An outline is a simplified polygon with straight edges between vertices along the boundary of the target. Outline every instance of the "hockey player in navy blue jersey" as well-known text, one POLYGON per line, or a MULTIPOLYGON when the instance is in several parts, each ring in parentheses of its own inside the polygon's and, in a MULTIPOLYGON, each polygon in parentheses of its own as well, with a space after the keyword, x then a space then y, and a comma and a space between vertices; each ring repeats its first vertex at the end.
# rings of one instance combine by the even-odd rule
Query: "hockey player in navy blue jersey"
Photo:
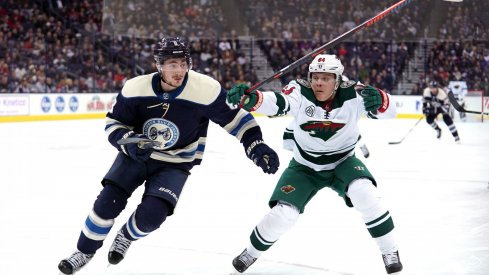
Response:
POLYGON ((431 81, 428 86, 423 92, 422 104, 422 110, 426 117, 426 122, 436 131, 436 135, 439 140, 441 137, 442 131, 435 119, 441 114, 444 122, 449 129, 456 143, 460 143, 460 137, 457 130, 452 118, 449 113, 450 105, 447 94, 444 90, 438 87, 438 82, 434 81, 431 81))
POLYGON ((102 181, 103 188, 95 201, 82 229, 77 244, 77 250, 70 256, 59 263, 58 268, 63 274, 73 274, 88 263, 102 244, 112 227, 115 219, 124 209, 131 194, 144 183, 144 194, 139 205, 119 231, 109 251, 108 260, 110 264, 118 264, 124 257, 132 242, 146 236, 158 228, 173 212, 192 167, 200 164, 203 157, 206 141, 209 121, 213 121, 239 140, 244 146, 246 155, 266 173, 273 174, 278 170, 279 162, 277 154, 263 142, 261 130, 251 114, 241 109, 231 109, 226 103, 226 92, 215 79, 191 70, 192 63, 188 47, 178 38, 165 38, 158 42, 154 51, 154 57, 158 73, 139 76, 127 81, 117 97, 113 110, 107 114, 105 131, 111 144, 119 150, 117 157, 102 181))

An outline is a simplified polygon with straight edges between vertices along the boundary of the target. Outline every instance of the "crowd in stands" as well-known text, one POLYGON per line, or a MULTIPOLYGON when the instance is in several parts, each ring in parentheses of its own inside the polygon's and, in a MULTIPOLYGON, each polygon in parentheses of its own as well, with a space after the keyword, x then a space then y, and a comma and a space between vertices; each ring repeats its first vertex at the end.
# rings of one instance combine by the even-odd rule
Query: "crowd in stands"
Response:
MULTIPOLYGON (((126 80, 140 74, 154 72, 152 49, 158 37, 142 37, 117 34, 113 35, 103 32, 102 20, 108 20, 109 13, 102 15, 103 1, 98 0, 72 1, 44 1, 40 3, 26 0, 7 0, 0 4, 0 15, 2 19, 0 26, 0 92, 27 93, 39 93, 116 92, 120 90, 126 80)), ((231 40, 222 39, 218 41, 197 37, 200 33, 186 32, 179 29, 165 28, 166 32, 161 32, 159 37, 181 34, 189 34, 188 38, 192 53, 194 69, 212 75, 228 89, 235 82, 256 81, 256 77, 250 71, 248 61, 238 50, 239 45, 231 40)), ((156 23, 177 25, 172 21, 186 16, 192 11, 182 8, 185 4, 192 3, 194 8, 200 7, 196 3, 209 3, 211 9, 215 1, 204 1, 188 0, 184 1, 173 1, 164 8, 176 18, 169 18, 156 23)), ((105 1, 110 4, 105 9, 115 8, 123 2, 130 8, 134 8, 136 12, 149 12, 147 5, 132 4, 124 1, 105 1)), ((186 23, 189 27, 194 25, 209 29, 213 28, 197 19, 186 23)), ((130 16, 121 9, 119 16, 130 16)), ((199 14, 204 15, 203 10, 199 10, 199 14)), ((135 24, 145 24, 135 20, 135 24)), ((161 13, 152 13, 161 17, 161 13)), ((156 20, 156 17, 147 19, 156 20)))
MULTIPOLYGON (((231 28, 228 20, 239 20, 235 18, 227 18, 218 0, 177 0, 118 1, 114 0, 54 1, 5 0, 0 3, 0 92, 26 93, 85 92, 118 92, 126 80, 138 75, 155 71, 151 49, 157 39, 166 36, 182 36, 190 43, 194 70, 213 76, 227 89, 237 82, 254 83, 258 81, 247 53, 241 49, 237 31, 231 28)), ((250 0, 241 2, 245 33, 257 41, 275 72, 376 14, 393 3, 387 0, 363 0, 341 1, 317 0, 250 0)), ((414 3, 399 16, 391 16, 382 21, 382 28, 369 27, 332 50, 345 64, 347 76, 384 89, 389 92, 395 92, 395 86, 418 44, 419 36, 426 32, 420 19, 422 11, 429 10, 432 1, 420 1, 414 3)), ((479 0, 477 4, 450 6, 448 16, 458 25, 442 24, 437 34, 444 40, 433 44, 426 66, 426 77, 419 84, 421 89, 426 78, 440 79, 442 83, 448 78, 466 78, 470 89, 488 89, 489 36, 487 31, 488 19, 478 15, 479 0), (461 40, 454 38, 471 38, 461 40)), ((282 79, 284 83, 294 78, 307 78, 307 63, 282 79)), ((489 3, 481 3, 489 11, 489 3)))
POLYGON ((227 28, 228 24, 225 21, 221 7, 217 0, 192 0, 170 1, 159 0, 137 1, 129 1, 107 0, 103 8, 103 22, 104 32, 114 35, 123 35, 131 37, 138 37, 156 39, 162 36, 172 36, 189 37, 208 38, 215 37, 231 30, 227 28))
MULTIPOLYGON (((246 2, 249 7, 245 13, 250 34, 258 38, 278 38, 296 40, 329 41, 371 18, 393 4, 393 1, 385 0, 359 0, 341 1, 319 0, 251 0, 246 2)), ((403 11, 402 16, 390 16, 382 21, 382 28, 370 27, 355 35, 355 39, 361 41, 369 40, 378 41, 388 41, 393 40, 414 41, 418 36, 418 32, 423 31, 419 19, 424 11, 429 10, 430 1, 416 1, 403 11)))
POLYGON ((489 25, 489 1, 482 1, 464 1, 464 5, 448 5, 448 10, 446 18, 437 32, 436 38, 450 41, 454 41, 463 38, 466 40, 470 40, 485 41, 489 40, 489 33, 488 29, 489 25))
MULTIPOLYGON (((397 43, 379 42, 347 42, 340 45, 328 53, 336 54, 342 62, 345 67, 345 75, 352 79, 358 80, 367 85, 373 85, 390 92, 393 91, 396 79, 402 72, 409 57, 412 53, 414 47, 407 43, 401 42, 397 43)), ((291 63, 291 60, 296 60, 315 49, 327 42, 315 42, 308 40, 291 41, 275 40, 264 40, 260 45, 267 55, 272 67, 277 71, 291 63)), ((307 78, 308 64, 304 64, 301 68, 295 70, 290 74, 283 77, 282 82, 286 83, 292 79, 297 78, 307 78)))
POLYGON ((443 86, 447 87, 450 81, 466 81, 470 90, 479 90, 484 91, 489 97, 489 41, 458 41, 454 42, 448 41, 434 41, 429 53, 427 61, 426 77, 421 79, 414 94, 421 94, 421 87, 426 86, 426 82, 430 80, 435 80, 443 86))

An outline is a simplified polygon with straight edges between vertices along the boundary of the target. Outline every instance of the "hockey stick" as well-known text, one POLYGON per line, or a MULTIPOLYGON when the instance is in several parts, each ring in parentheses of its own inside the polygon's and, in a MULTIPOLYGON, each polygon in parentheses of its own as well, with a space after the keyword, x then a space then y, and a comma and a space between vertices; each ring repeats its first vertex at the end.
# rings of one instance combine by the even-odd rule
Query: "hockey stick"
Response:
POLYGON ((315 49, 306 55, 297 60, 289 65, 283 68, 279 71, 270 77, 262 81, 255 84, 249 88, 246 92, 248 94, 257 89, 291 71, 301 65, 305 63, 311 62, 316 56, 332 48, 338 44, 351 36, 357 32, 374 24, 384 18, 391 13, 399 10, 411 2, 413 0, 402 0, 381 12, 375 16, 350 30, 335 38, 329 42, 315 49))
POLYGON ((459 112, 468 113, 478 114, 483 115, 489 115, 489 113, 480 111, 473 111, 467 110, 462 106, 459 104, 452 91, 448 91, 448 98, 453 107, 459 112))
POLYGON ((424 119, 424 116, 422 116, 414 125, 399 141, 389 142, 388 143, 388 144, 393 145, 400 144, 413 130, 419 123, 420 121, 424 119))
POLYGON ((146 138, 132 137, 128 137, 130 138, 124 138, 117 141, 117 144, 122 145, 133 144, 137 143, 138 145, 141 149, 145 149, 152 148, 156 146, 161 146, 161 142, 153 140, 146 138))

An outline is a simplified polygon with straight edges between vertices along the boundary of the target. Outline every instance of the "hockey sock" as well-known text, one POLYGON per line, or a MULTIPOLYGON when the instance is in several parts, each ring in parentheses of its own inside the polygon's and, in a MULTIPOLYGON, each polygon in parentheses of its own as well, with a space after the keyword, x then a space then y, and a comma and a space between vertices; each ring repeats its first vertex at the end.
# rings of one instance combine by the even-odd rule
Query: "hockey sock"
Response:
POLYGON ((451 133, 456 140, 459 137, 458 132, 455 125, 453 124, 449 125, 447 125, 451 133))
POLYGON ((376 241, 382 253, 392 252, 397 250, 397 244, 393 236, 394 224, 389 212, 381 203, 381 197, 378 193, 377 189, 369 179, 363 178, 353 181, 350 185, 347 194, 356 209, 360 212, 370 234, 376 241))
POLYGON ((121 189, 111 184, 107 184, 100 193, 95 202, 93 207, 85 221, 84 226, 81 231, 77 246, 79 251, 86 254, 93 254, 102 246, 103 242, 114 224, 114 220, 126 206, 128 197, 126 193, 121 189))
POLYGON ((162 199, 152 196, 144 196, 141 203, 140 203, 135 211, 123 227, 123 231, 126 238, 133 241, 141 238, 146 236, 153 231, 160 227, 160 226, 165 220, 168 214, 169 210, 169 204, 162 199))
POLYGON ((263 218, 255 228, 250 237, 251 243, 247 250, 250 255, 256 258, 258 258, 262 252, 270 248, 279 238, 282 235, 292 227, 296 222, 299 216, 299 210, 294 206, 280 201, 278 204, 274 206, 268 214, 263 217, 263 218))
POLYGON ((437 130, 441 130, 440 129, 437 123, 436 122, 432 122, 430 125, 433 129, 437 130))

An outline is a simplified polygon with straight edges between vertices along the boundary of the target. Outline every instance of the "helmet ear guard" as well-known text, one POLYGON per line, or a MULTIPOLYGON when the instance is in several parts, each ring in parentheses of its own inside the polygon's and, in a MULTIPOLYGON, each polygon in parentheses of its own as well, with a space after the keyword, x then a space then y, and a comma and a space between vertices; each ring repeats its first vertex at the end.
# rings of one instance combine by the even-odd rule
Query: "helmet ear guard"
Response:
POLYGON ((312 73, 317 72, 331 73, 336 76, 335 91, 339 87, 344 69, 344 67, 339 59, 334 55, 325 54, 321 54, 316 56, 309 66, 308 81, 311 82, 311 77, 312 73))
POLYGON ((190 70, 192 67, 192 60, 190 56, 190 51, 187 45, 178 37, 171 37, 167 38, 163 38, 159 41, 157 43, 154 49, 153 54, 157 69, 161 75, 161 67, 166 60, 173 58, 185 58, 186 61, 190 70))

